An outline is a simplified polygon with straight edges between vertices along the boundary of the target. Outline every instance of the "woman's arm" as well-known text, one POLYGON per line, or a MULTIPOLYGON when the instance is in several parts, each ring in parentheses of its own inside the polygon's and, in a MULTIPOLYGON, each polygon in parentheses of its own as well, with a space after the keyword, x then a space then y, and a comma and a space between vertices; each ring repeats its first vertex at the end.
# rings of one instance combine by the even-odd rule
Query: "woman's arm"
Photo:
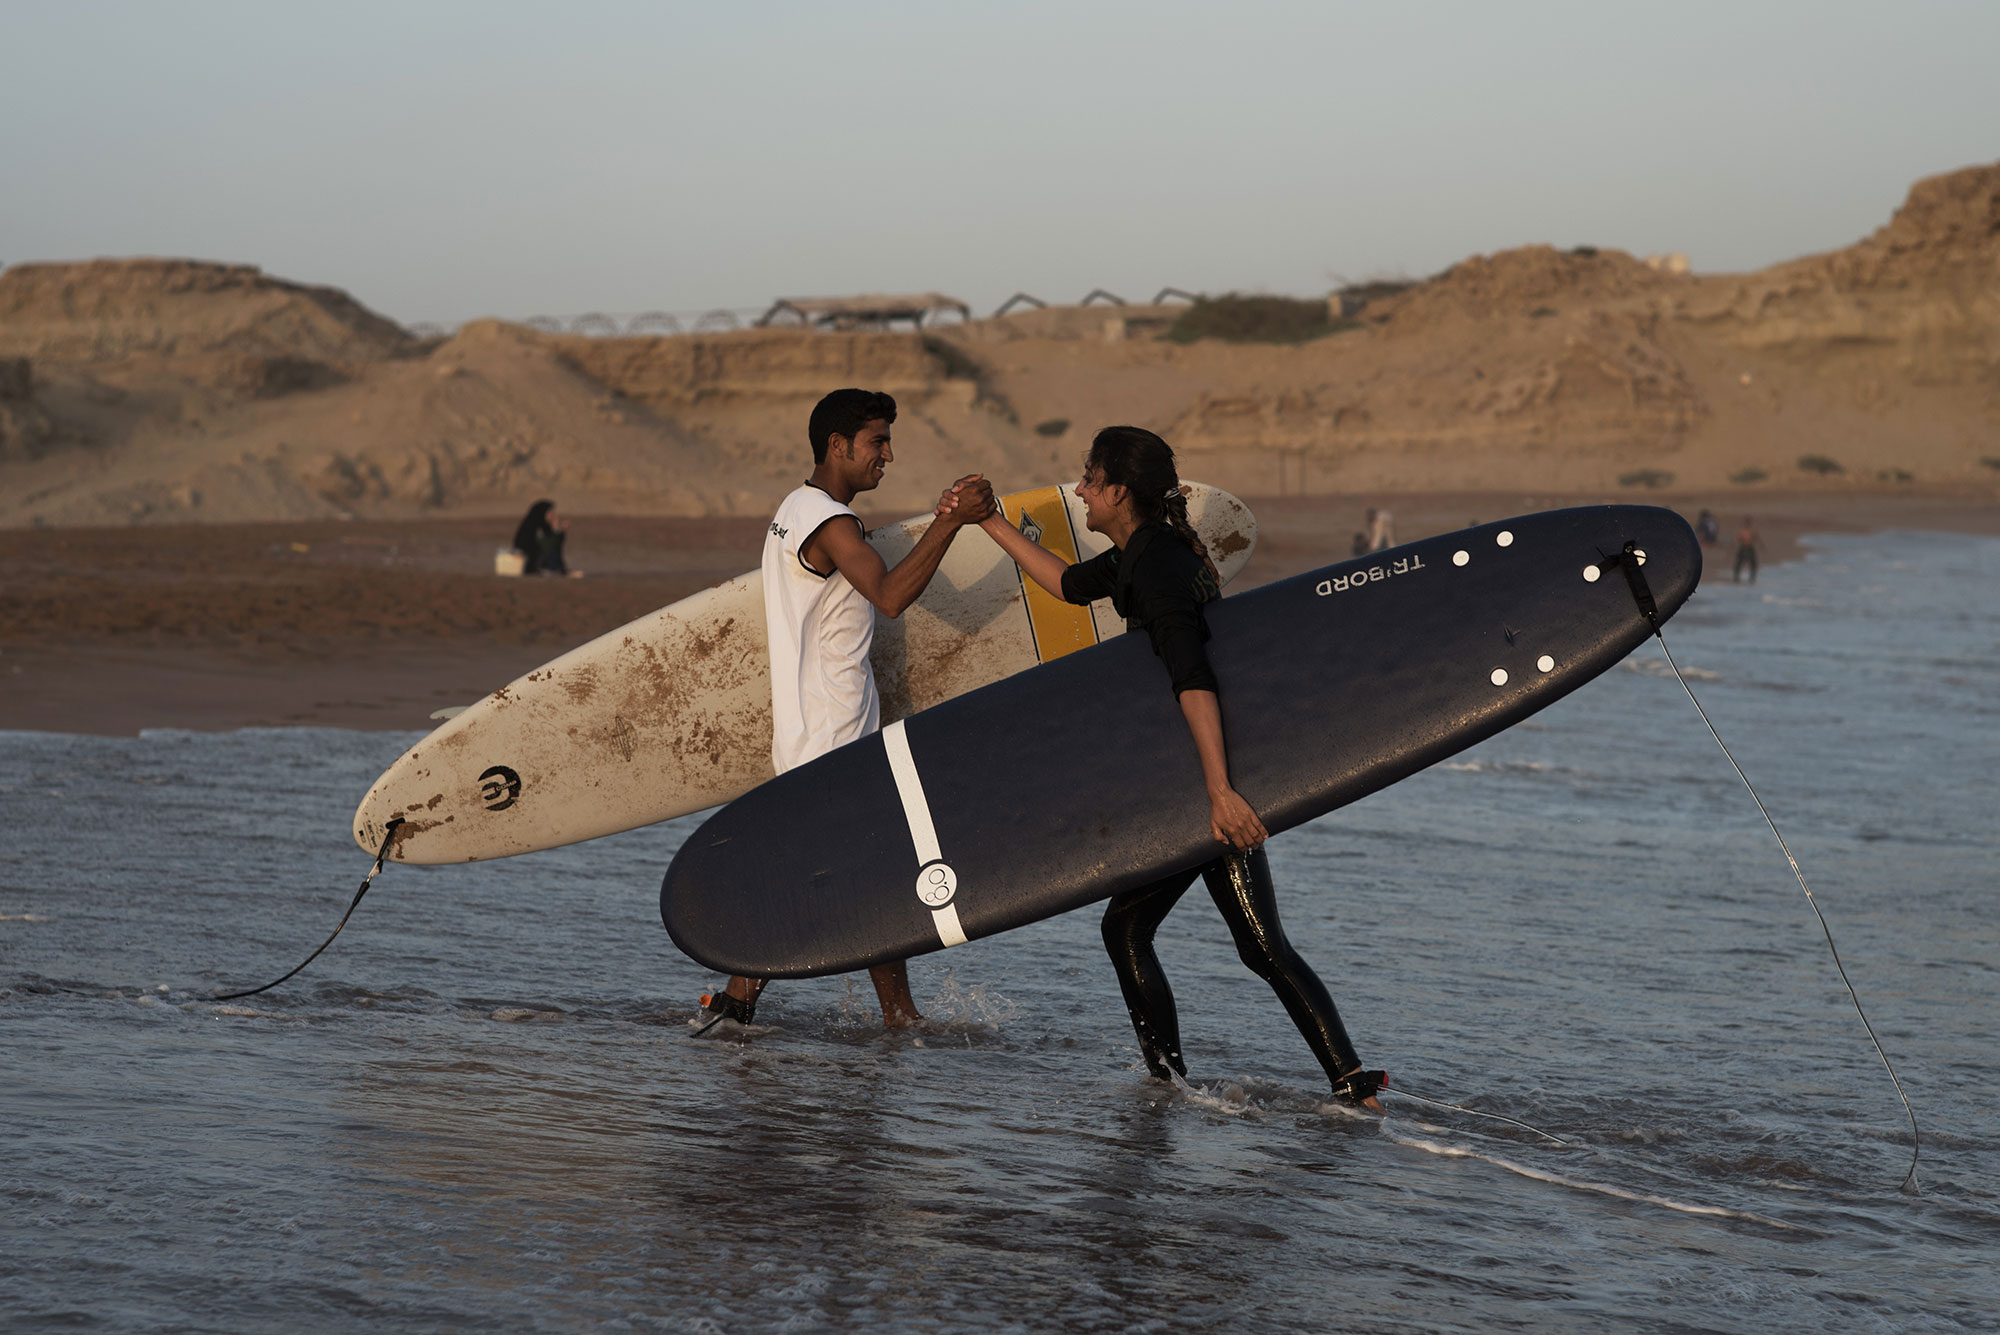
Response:
POLYGON ((1062 587, 1063 574, 1070 564, 1028 538, 1008 521, 1003 513, 997 510, 979 525, 1028 576, 1058 599, 1064 598, 1062 587))
POLYGON ((1251 806, 1230 786, 1218 697, 1212 690, 1188 689, 1178 694, 1179 703, 1199 753, 1211 807, 1211 829, 1216 840, 1246 851, 1258 847, 1270 836, 1251 806))

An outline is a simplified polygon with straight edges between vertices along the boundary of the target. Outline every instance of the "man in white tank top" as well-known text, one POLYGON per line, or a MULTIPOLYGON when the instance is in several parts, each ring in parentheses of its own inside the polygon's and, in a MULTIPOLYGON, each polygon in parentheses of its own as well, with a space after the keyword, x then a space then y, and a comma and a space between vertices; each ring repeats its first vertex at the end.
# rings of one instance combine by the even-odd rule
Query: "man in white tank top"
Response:
MULTIPOLYGON (((827 395, 814 409, 808 424, 816 465, 808 481, 785 498, 768 528, 761 560, 773 690, 772 762, 780 774, 879 729, 880 702, 869 658, 876 612, 897 617, 922 594, 959 529, 987 518, 997 508, 990 486, 978 474, 959 479, 940 497, 935 520, 908 554, 892 569, 870 545, 850 503, 858 493, 876 488, 893 457, 890 436, 897 409, 889 394, 846 388, 827 395)), ((900 961, 870 969, 888 1027, 901 1027, 919 1017, 909 992, 906 965, 900 961)), ((709 1016, 749 1022, 766 980, 732 976, 724 992, 702 998, 709 1016)))
POLYGON ((790 493, 781 503, 767 533, 761 561, 770 652, 773 705, 772 762, 780 774, 880 728, 879 698, 869 659, 875 615, 874 607, 837 566, 808 561, 804 550, 830 521, 841 520, 843 529, 860 526, 854 510, 819 486, 808 482, 790 493))

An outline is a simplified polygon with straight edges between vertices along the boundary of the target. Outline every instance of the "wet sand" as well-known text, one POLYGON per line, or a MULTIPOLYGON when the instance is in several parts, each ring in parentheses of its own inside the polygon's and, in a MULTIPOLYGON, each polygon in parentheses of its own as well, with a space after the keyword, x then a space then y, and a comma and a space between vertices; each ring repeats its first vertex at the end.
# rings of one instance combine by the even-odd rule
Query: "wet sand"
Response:
MULTIPOLYGON (((569 552, 583 579, 502 579, 491 574, 493 552, 506 538, 491 520, 377 521, 0 531, 0 729, 131 735, 144 728, 224 729, 278 725, 421 731, 433 710, 471 701, 593 636, 756 565, 764 523, 758 519, 652 519, 573 517, 569 552)), ((1805 534, 1908 528, 2000 535, 2000 506, 1974 495, 1759 494, 1754 513, 1767 564, 1797 558, 1805 534)), ((1345 558, 1362 518, 1363 500, 1268 497, 1252 502, 1260 521, 1259 551, 1234 587, 1239 590, 1345 558)), ((1505 493, 1435 493, 1384 498, 1402 542, 1517 513, 1610 499, 1505 493)), ((1724 537, 1709 553, 1708 578, 1728 578, 1740 509, 1717 509, 1724 537)), ((1694 516, 1704 497, 1646 497, 1694 516)))

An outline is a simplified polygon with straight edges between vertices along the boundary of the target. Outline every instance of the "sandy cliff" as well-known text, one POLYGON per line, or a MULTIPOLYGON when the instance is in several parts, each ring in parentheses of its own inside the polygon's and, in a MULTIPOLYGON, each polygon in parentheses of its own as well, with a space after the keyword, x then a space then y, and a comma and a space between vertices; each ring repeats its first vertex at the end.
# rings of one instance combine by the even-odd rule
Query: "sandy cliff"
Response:
POLYGON ((334 289, 279 281, 246 266, 152 259, 17 265, 0 273, 0 524, 87 524, 460 513, 510 515, 541 494, 581 513, 759 514, 805 470, 805 414, 821 392, 850 383, 886 388, 899 399, 898 456, 876 509, 917 508, 957 473, 985 470, 1009 486, 1069 477, 1094 426, 1128 420, 1160 429, 1185 455, 1185 472, 1254 496, 1494 488, 1552 494, 1641 494, 1655 488, 1753 493, 1760 487, 1927 489, 1991 495, 2000 483, 2000 163, 1919 181, 1885 227, 1851 247, 1742 275, 1671 274, 1618 251, 1532 247, 1469 259, 1421 285, 1368 302, 1342 332, 1287 346, 1162 339, 1177 307, 1049 308, 918 334, 762 330, 652 338, 579 338, 483 320, 444 340, 421 341, 334 289))

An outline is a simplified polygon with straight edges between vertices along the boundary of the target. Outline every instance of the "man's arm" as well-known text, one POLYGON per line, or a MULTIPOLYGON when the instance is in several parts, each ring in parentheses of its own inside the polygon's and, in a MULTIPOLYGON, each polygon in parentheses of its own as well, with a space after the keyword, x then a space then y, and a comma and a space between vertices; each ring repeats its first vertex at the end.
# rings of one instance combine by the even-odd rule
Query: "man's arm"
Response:
POLYGON ((851 526, 837 520, 822 526, 807 542, 801 554, 812 567, 820 570, 837 569, 876 608, 889 617, 898 617, 923 593, 959 529, 969 523, 977 523, 991 513, 994 504, 990 487, 976 474, 957 481, 946 495, 956 494, 951 505, 928 526, 911 551, 891 569, 867 542, 858 521, 851 526))

